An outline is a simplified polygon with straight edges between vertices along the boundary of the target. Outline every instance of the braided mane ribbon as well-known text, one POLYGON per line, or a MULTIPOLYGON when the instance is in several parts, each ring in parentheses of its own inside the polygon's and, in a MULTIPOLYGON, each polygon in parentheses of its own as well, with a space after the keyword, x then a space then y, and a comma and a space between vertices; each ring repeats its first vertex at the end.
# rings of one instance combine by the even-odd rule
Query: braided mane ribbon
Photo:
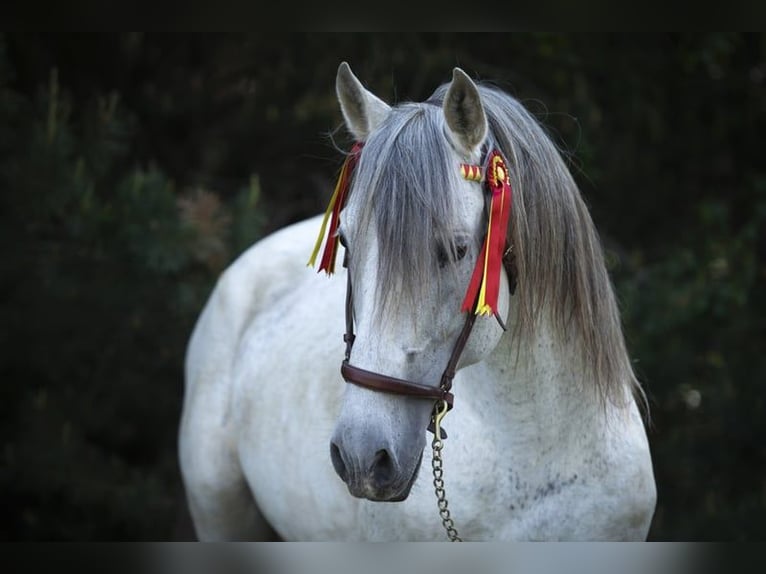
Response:
POLYGON ((339 241, 338 230, 340 213, 344 206, 347 198, 351 175, 358 161, 360 152, 363 146, 363 142, 355 142, 341 169, 335 189, 325 213, 318 236, 307 266, 314 266, 329 220, 330 226, 318 272, 325 271, 328 276, 333 274, 335 270, 335 262, 339 241))
MULTIPOLYGON (((490 196, 490 204, 488 226, 486 236, 462 305, 461 311, 469 311, 476 301, 475 315, 492 315, 498 312, 497 306, 501 271, 503 266, 502 262, 512 201, 512 191, 507 166, 498 150, 493 150, 487 161, 485 184, 490 196)), ((468 179, 474 178, 463 175, 468 179)), ((469 168, 476 166, 465 166, 469 168)))

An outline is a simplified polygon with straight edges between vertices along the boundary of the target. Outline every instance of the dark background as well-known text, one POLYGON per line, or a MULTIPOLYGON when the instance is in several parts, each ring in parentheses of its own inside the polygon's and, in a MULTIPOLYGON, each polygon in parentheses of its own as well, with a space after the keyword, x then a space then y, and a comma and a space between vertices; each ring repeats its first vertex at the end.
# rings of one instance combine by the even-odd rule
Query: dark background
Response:
POLYGON ((766 127, 766 44, 762 35, 719 33, 680 35, 425 34, 133 35, 1 34, 0 38, 0 392, 2 520, 0 538, 31 541, 180 540, 191 537, 176 458, 184 349, 195 320, 220 271, 259 236, 324 210, 341 158, 332 144, 348 145, 333 91, 337 65, 346 59, 365 84, 388 102, 424 99, 459 66, 476 79, 491 80, 522 100, 547 128, 569 162, 601 234, 622 308, 631 357, 650 398, 653 422, 650 431, 659 501, 649 540, 760 540, 766 530, 766 454, 764 425, 766 241, 766 169, 762 142, 766 127))

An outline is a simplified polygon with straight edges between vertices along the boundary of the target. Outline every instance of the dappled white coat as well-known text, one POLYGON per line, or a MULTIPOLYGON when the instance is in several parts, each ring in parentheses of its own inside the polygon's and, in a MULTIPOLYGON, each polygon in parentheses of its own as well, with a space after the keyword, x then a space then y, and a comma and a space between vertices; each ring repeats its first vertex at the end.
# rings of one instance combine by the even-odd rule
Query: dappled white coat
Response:
MULTIPOLYGON (((178 447, 182 471, 196 532, 203 541, 268 537, 268 524, 284 540, 446 540, 432 485, 430 448, 426 448, 418 477, 407 499, 400 502, 376 502, 352 497, 331 464, 330 441, 343 404, 346 385, 339 374, 343 353, 345 269, 330 278, 305 265, 322 219, 316 217, 279 230, 248 249, 221 276, 198 321, 189 344, 185 368, 186 384, 178 447)), ((582 363, 574 347, 555 338, 543 315, 531 341, 513 340, 518 297, 509 297, 506 278, 502 305, 507 310, 508 330, 501 334, 493 318, 478 318, 485 323, 471 335, 475 339, 492 328, 497 335, 479 362, 459 369, 454 381, 455 407, 443 421, 449 435, 443 451, 446 492, 457 529, 463 540, 645 540, 655 508, 655 483, 644 424, 626 384, 624 408, 596 400, 588 381, 581 381, 582 363)), ((358 406, 375 405, 374 391, 353 387, 358 406)), ((359 98, 372 98, 349 78, 359 98)), ((465 90, 472 86, 455 73, 465 90)))
MULTIPOLYGON (((407 500, 395 503, 374 502, 352 498, 330 463, 329 443, 345 386, 338 371, 343 353, 345 271, 330 279, 305 266, 306 253, 315 238, 320 220, 316 218, 281 230, 250 248, 222 275, 193 333, 186 366, 187 384, 181 433, 181 458, 195 527, 202 540, 258 537, 258 510, 285 540, 444 540, 430 476, 430 451, 426 449, 420 475, 407 500)), ((645 539, 652 516, 655 490, 644 426, 633 402, 624 412, 612 408, 607 415, 576 386, 577 375, 544 333, 514 365, 510 326, 494 353, 486 361, 459 371, 454 381, 455 407, 444 420, 450 437, 445 441, 445 481, 451 511, 463 540, 542 540, 645 539)))

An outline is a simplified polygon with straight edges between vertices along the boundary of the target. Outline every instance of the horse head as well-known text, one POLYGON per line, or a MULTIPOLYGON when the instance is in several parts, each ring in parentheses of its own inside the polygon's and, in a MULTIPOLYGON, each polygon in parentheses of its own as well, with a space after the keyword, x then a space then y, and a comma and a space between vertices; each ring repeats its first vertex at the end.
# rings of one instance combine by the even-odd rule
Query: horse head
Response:
POLYGON ((337 95, 346 126, 360 145, 337 233, 346 251, 348 280, 347 331, 348 347, 344 375, 348 382, 340 411, 331 440, 331 461, 353 496, 379 501, 398 501, 406 499, 418 473, 436 398, 450 389, 451 375, 444 389, 447 372, 484 360, 499 343, 510 306, 509 280, 502 266, 496 270, 496 301, 484 309, 490 317, 466 318, 477 313, 476 297, 466 295, 470 284, 479 289, 489 233, 490 208, 486 186, 461 172, 461 166, 484 166, 488 151, 488 124, 479 90, 466 74, 456 67, 449 87, 423 103, 404 102, 392 107, 366 89, 344 62, 339 68, 336 81, 337 95))

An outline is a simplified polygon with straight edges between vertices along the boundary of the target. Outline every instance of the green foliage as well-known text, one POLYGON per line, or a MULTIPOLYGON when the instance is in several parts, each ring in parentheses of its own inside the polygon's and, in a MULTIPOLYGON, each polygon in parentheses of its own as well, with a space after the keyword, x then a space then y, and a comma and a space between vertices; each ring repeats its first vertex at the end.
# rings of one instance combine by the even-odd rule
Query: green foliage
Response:
POLYGON ((762 472, 766 463, 766 414, 762 386, 766 373, 763 287, 766 271, 761 250, 766 223, 766 180, 762 177, 749 183, 754 204, 746 220, 735 226, 727 203, 719 199, 705 199, 696 206, 692 224, 695 234, 686 244, 670 246, 659 260, 646 263, 638 252, 617 275, 631 349, 638 361, 637 368, 651 394, 653 418, 650 434, 661 501, 653 526, 655 537, 691 540, 754 540, 763 532, 762 518, 766 505, 766 481, 762 472))
POLYGON ((7 539, 67 540, 162 539, 169 536, 178 511, 181 494, 174 453, 182 381, 181 366, 186 340, 197 314, 223 266, 258 237, 261 222, 257 178, 227 205, 210 191, 179 192, 171 179, 156 167, 131 166, 129 159, 136 129, 136 117, 121 106, 115 93, 77 104, 60 85, 57 70, 51 71, 47 86, 30 99, 10 88, 8 64, 0 51, 0 147, 0 186, 3 192, 2 263, 2 398, 3 443, 0 488, 6 497, 2 536, 7 539))

